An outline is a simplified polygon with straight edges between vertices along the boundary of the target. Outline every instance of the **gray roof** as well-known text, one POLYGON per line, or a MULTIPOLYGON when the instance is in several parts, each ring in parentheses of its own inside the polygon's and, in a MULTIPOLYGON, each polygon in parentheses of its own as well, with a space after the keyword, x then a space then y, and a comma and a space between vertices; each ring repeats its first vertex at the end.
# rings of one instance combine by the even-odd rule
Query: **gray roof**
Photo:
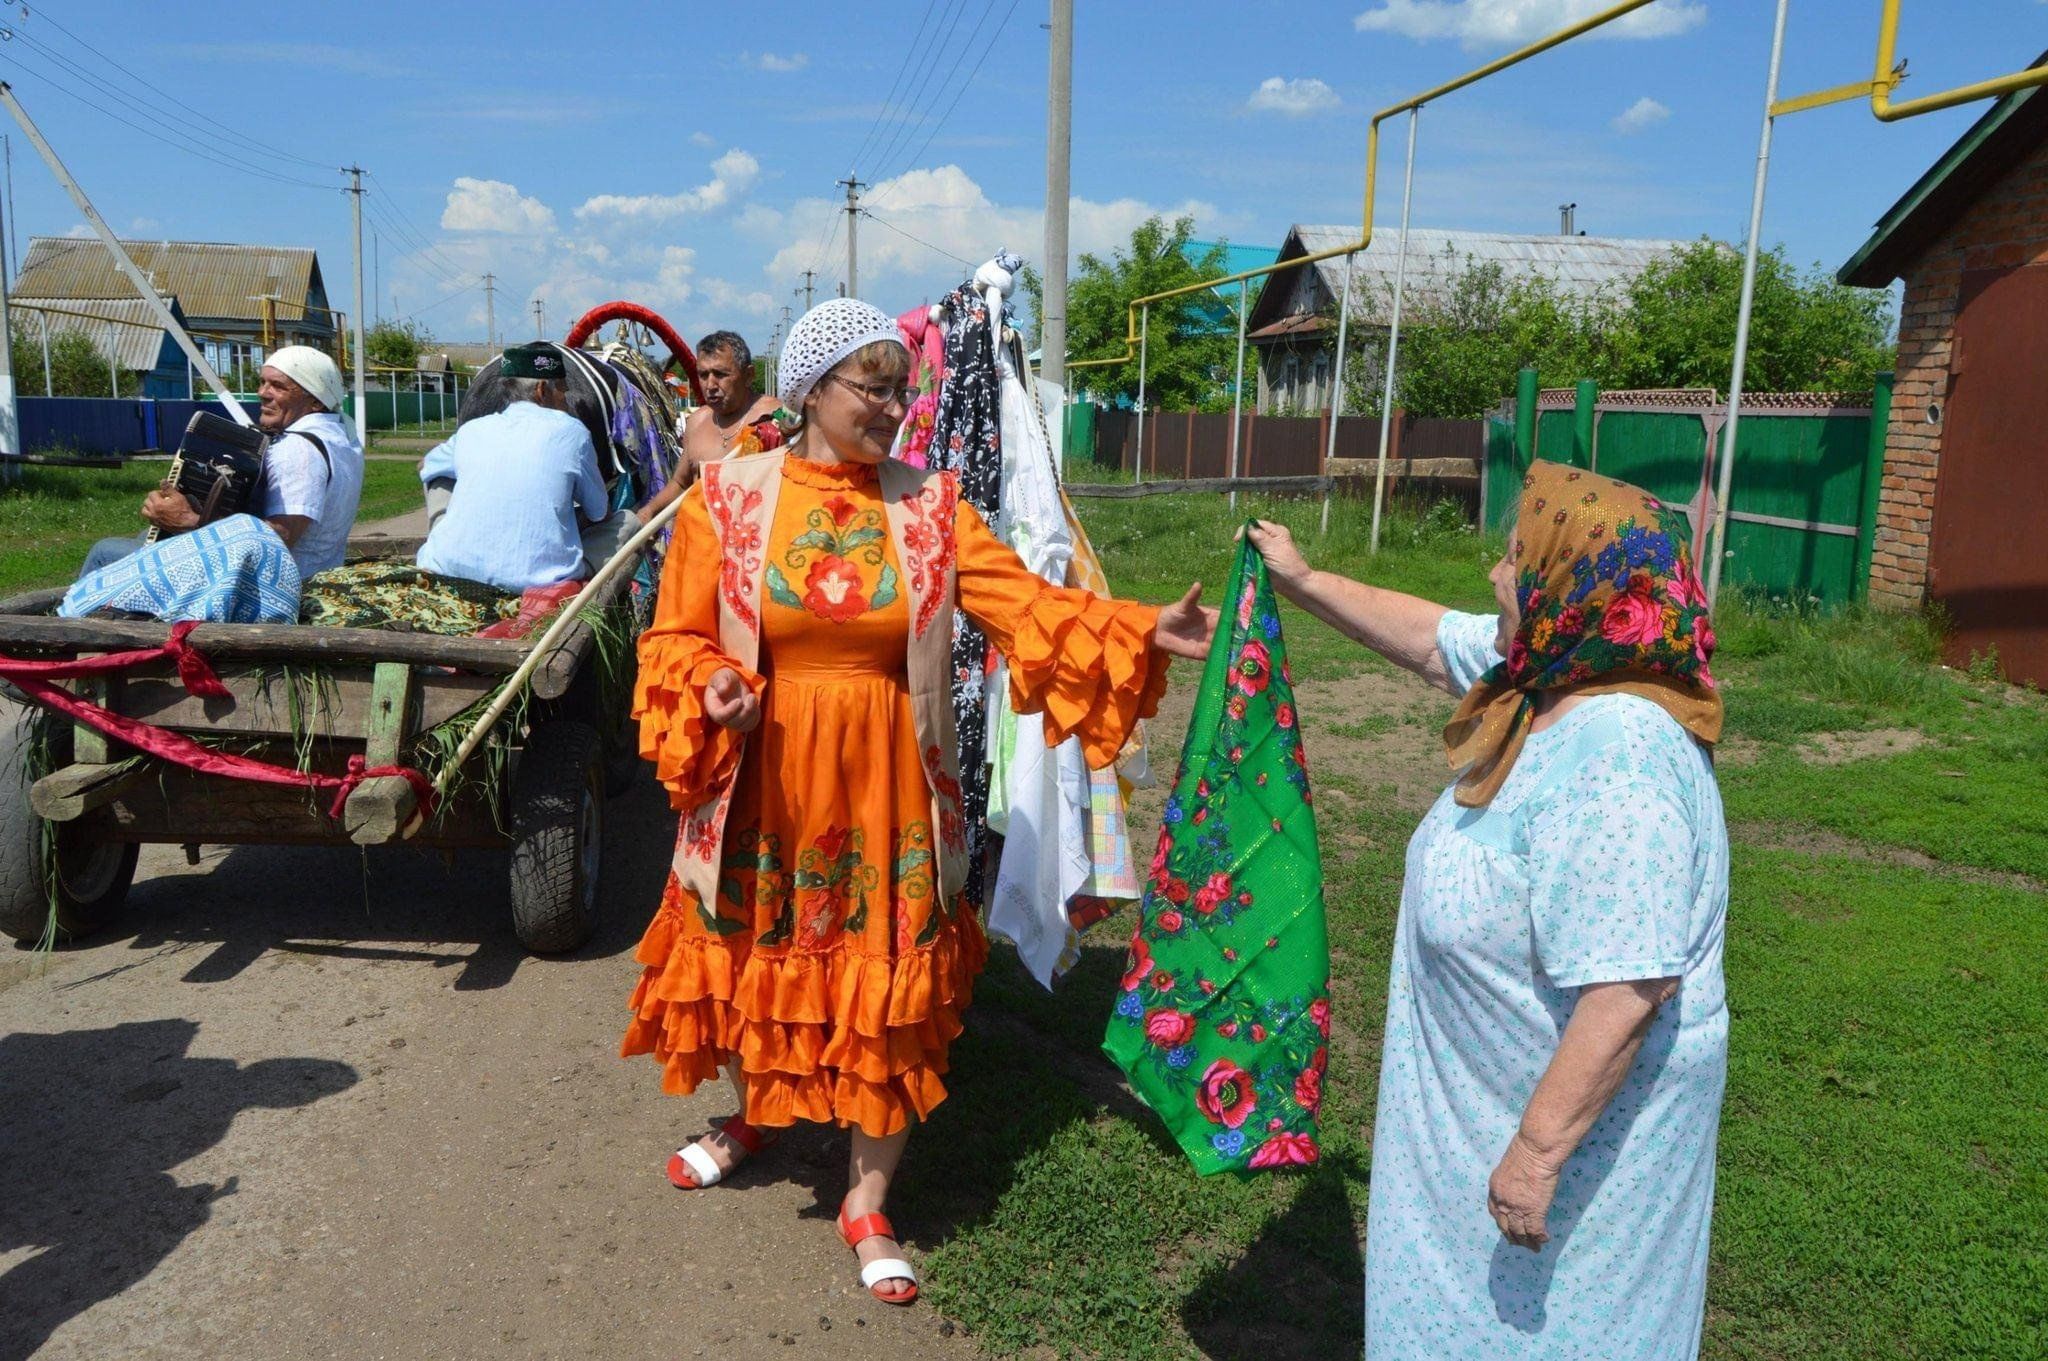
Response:
MULTIPOLYGON (((1618 290, 1654 260, 1693 243, 1683 240, 1496 233, 1411 226, 1408 234, 1405 290, 1408 300, 1423 300, 1443 292, 1455 270, 1497 262, 1511 279, 1545 275, 1570 296, 1587 296, 1603 289, 1618 290)), ((1378 226, 1367 249, 1352 256, 1352 320, 1365 323, 1384 322, 1401 248, 1399 227, 1378 226)), ((1356 227, 1294 226, 1282 250, 1282 259, 1337 248, 1356 240, 1356 227)), ((1342 256, 1313 265, 1331 299, 1342 295, 1342 256)), ((1289 306, 1277 315, 1297 310, 1289 306)))
MULTIPOLYGON (((298 323, 301 305, 307 301, 321 278, 314 249, 303 247, 278 247, 222 243, 123 240, 122 245, 138 267, 160 292, 177 296, 190 318, 261 322, 260 295, 276 295, 281 299, 279 323, 298 323)), ((15 289, 24 296, 76 299, 133 300, 135 291, 98 238, 32 237, 15 289)), ((330 329, 331 320, 317 315, 294 328, 330 329)))
MULTIPOLYGON (((154 311, 142 300, 88 300, 9 297, 10 314, 17 341, 33 346, 40 344, 39 324, 46 319, 53 337, 69 330, 83 331, 103 357, 107 354, 109 328, 105 323, 113 320, 117 363, 125 371, 146 372, 157 368, 168 335, 154 311)), ((176 316, 180 312, 174 300, 167 298, 176 316)))

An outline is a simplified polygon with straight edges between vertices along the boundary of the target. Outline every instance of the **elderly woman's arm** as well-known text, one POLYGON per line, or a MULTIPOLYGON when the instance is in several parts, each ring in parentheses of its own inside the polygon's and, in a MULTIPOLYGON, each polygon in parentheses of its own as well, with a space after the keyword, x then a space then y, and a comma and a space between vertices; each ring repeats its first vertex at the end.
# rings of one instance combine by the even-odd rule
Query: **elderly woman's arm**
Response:
POLYGON ((1284 525, 1257 520, 1247 531, 1252 543, 1264 558, 1277 593, 1335 628, 1448 693, 1458 694, 1437 644, 1438 627, 1447 610, 1433 602, 1310 568, 1284 525))
POLYGON ((1581 989, 1557 1050, 1525 1108, 1520 1125, 1488 1182, 1488 1209, 1507 1239, 1536 1252, 1549 1240, 1545 1220, 1564 1165, 1603 1112, 1627 1076, 1659 1007, 1678 990, 1678 978, 1589 984, 1581 989))

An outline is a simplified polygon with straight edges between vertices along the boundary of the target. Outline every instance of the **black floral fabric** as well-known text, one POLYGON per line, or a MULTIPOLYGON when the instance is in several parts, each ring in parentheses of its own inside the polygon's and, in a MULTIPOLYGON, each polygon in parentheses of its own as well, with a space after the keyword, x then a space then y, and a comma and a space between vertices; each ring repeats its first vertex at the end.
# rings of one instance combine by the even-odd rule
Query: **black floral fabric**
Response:
MULTIPOLYGON (((927 457, 931 466, 958 472, 961 496, 993 524, 999 509, 1002 461, 999 376, 995 357, 1002 317, 991 318, 982 293, 969 281, 942 299, 946 328, 944 384, 940 390, 927 457)), ((986 699, 989 649, 985 634, 962 612, 955 612, 953 692, 968 847, 965 897, 978 908, 985 900, 992 839, 986 825, 989 791, 986 699)), ((998 255, 998 263, 1013 271, 1023 263, 1013 256, 998 255)))

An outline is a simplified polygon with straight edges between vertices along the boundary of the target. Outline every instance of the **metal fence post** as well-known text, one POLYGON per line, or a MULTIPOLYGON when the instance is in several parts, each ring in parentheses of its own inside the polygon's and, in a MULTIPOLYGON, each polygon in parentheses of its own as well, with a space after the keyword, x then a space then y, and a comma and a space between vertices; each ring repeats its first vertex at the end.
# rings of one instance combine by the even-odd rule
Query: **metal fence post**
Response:
POLYGON ((1572 461, 1575 466, 1590 469, 1594 466, 1595 411, 1598 393, 1597 384, 1591 380, 1581 379, 1575 384, 1574 403, 1572 461))
POLYGON ((110 395, 116 398, 120 397, 118 375, 118 341, 115 322, 111 318, 108 322, 110 395))
POLYGON ((416 414, 419 419, 420 432, 424 435, 426 428, 426 424, 424 416, 424 399, 423 374, 416 371, 416 414))
POLYGON ((1345 276, 1340 307, 1336 358, 1334 366, 1328 437, 1322 469, 1324 484, 1319 533, 1327 534, 1333 495, 1330 464, 1334 458, 1339 429, 1341 424, 1343 395, 1342 388, 1355 255, 1350 252, 1343 257, 1345 276))
POLYGON ((1146 372, 1147 368, 1149 333, 1149 302, 1141 310, 1140 364, 1137 403, 1137 447, 1135 463, 1135 481, 1142 484, 1144 480, 1146 372))
POLYGON ((1514 436, 1517 475, 1524 474, 1535 457, 1537 422, 1538 374, 1535 368, 1524 368, 1518 372, 1515 405, 1514 436))
POLYGON ((1242 473, 1239 454, 1241 430, 1241 404, 1248 307, 1248 280, 1240 279, 1240 300, 1235 367, 1233 378, 1232 426, 1229 459, 1229 473, 1232 483, 1229 493, 1229 506, 1234 515, 1237 508, 1238 489, 1235 483, 1242 473))
POLYGON ((1395 285, 1387 354, 1370 542, 1370 550, 1376 553, 1379 544, 1394 401, 1397 356, 1404 298, 1406 251, 1408 239, 1414 158, 1419 107, 1410 108, 1401 224, 1396 265, 1395 285))

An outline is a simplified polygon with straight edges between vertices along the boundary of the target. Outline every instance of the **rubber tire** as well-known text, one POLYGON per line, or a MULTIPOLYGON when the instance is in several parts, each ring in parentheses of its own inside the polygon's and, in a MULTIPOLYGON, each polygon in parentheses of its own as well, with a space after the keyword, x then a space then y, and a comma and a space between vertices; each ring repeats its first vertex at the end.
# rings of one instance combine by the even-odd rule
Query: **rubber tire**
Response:
POLYGON ((541 723, 531 731, 514 770, 511 805, 510 901, 515 934, 527 949, 540 955, 573 951, 587 941, 596 928, 604 796, 603 741, 589 723, 567 718, 541 723))
MULTIPOLYGON (((40 942, 50 921, 50 907, 41 871, 41 838, 45 823, 29 808, 25 764, 30 741, 37 724, 48 725, 54 761, 67 764, 71 754, 71 727, 17 704, 0 702, 0 932, 25 945, 40 942)), ((97 833, 104 819, 90 816, 56 827, 59 880, 55 921, 58 941, 79 941, 104 928, 117 916, 133 880, 140 846, 103 840, 97 833)))

